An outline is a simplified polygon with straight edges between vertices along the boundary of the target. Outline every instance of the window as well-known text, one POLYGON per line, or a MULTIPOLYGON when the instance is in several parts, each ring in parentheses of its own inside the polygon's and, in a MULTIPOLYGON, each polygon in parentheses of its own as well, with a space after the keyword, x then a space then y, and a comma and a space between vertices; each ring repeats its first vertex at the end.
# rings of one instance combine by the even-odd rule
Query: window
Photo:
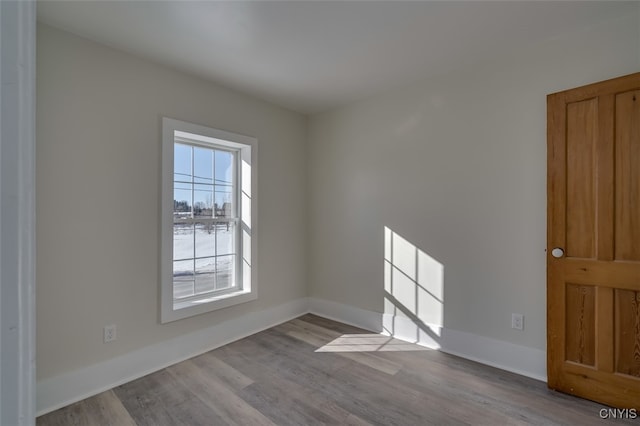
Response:
POLYGON ((256 299, 257 293, 254 264, 256 256, 256 179, 257 140, 252 138, 167 118, 163 118, 162 189, 161 299, 161 322, 168 322, 256 299))

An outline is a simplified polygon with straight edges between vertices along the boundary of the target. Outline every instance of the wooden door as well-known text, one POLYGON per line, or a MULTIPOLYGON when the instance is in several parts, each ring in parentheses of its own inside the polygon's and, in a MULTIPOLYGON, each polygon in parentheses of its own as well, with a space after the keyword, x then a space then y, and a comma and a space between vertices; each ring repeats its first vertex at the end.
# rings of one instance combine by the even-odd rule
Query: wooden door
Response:
POLYGON ((548 113, 548 151, 547 324, 548 384, 550 388, 617 407, 640 409, 640 73, 631 75, 549 95, 547 99, 548 113))

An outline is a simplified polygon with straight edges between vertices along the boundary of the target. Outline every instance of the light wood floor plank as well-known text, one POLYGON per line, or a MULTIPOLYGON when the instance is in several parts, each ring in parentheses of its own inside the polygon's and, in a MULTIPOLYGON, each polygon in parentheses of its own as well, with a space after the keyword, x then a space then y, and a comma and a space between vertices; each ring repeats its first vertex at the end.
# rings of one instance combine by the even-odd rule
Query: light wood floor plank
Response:
POLYGON ((89 424, 111 426, 135 426, 136 424, 129 414, 120 400, 115 394, 113 390, 109 390, 84 401, 84 405, 85 411, 90 419, 89 424))
MULTIPOLYGON (((247 403, 241 398, 225 383, 215 375, 208 374, 192 361, 185 361, 170 367, 167 370, 177 381, 187 388, 201 401, 220 417, 225 424, 242 426, 259 425, 275 425, 259 411, 247 403)), ((217 362, 218 366, 224 363, 217 362)))
POLYGON ((224 424, 223 420, 203 403, 188 389, 180 383, 165 369, 116 388, 115 391, 132 417, 138 425, 160 426, 224 424))
POLYGON ((232 389, 238 391, 253 383, 254 381, 236 369, 233 368, 216 357, 213 352, 209 352, 194 358, 191 361, 201 369, 203 374, 215 376, 225 383, 232 389))
POLYGON ((38 418, 36 423, 37 425, 66 426, 85 426, 90 425, 88 416, 84 408, 84 401, 80 401, 60 410, 55 411, 47 416, 38 418))
MULTIPOLYGON (((253 404, 260 405, 262 411, 268 411, 272 419, 280 424, 295 424, 302 421, 310 423, 309 413, 322 412, 321 418, 333 424, 344 424, 352 413, 346 410, 336 403, 332 394, 330 398, 326 392, 318 392, 313 388, 302 385, 296 380, 290 380, 288 374, 282 374, 285 370, 300 379, 320 383, 326 382, 328 377, 332 374, 329 366, 323 371, 300 364, 296 365, 295 360, 288 357, 286 353, 279 353, 257 344, 253 341, 238 342, 243 347, 232 350, 221 350, 218 356, 230 363, 234 363, 243 368, 257 382, 239 394, 253 404), (271 406, 268 400, 269 395, 278 396, 279 404, 271 406), (283 405, 289 407, 285 413, 277 407, 283 405), (293 417, 286 415, 289 410, 293 410, 293 417), (260 353, 259 361, 252 354, 260 353), (261 385, 266 383, 267 387, 263 389, 261 385)), ((352 421, 356 421, 357 416, 353 416, 352 421)))

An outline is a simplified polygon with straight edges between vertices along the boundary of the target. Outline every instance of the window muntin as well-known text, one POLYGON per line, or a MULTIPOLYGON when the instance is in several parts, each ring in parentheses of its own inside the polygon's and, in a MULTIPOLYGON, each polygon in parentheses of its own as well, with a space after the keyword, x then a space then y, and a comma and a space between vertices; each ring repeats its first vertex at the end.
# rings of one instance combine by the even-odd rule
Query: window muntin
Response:
POLYGON ((252 260, 255 256, 255 224, 255 196, 256 172, 257 146, 256 139, 165 118, 163 122, 163 167, 162 250, 161 322, 166 322, 255 299, 257 295, 252 260))

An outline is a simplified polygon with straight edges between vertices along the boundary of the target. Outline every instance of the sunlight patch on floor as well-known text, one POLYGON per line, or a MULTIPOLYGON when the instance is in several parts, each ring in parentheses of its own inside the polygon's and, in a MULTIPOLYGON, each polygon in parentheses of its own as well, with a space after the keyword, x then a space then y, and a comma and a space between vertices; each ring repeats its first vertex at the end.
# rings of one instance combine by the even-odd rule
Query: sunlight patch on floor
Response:
POLYGON ((344 334, 316 350, 316 352, 371 352, 414 351, 423 351, 430 349, 423 347, 388 336, 377 334, 344 334))

